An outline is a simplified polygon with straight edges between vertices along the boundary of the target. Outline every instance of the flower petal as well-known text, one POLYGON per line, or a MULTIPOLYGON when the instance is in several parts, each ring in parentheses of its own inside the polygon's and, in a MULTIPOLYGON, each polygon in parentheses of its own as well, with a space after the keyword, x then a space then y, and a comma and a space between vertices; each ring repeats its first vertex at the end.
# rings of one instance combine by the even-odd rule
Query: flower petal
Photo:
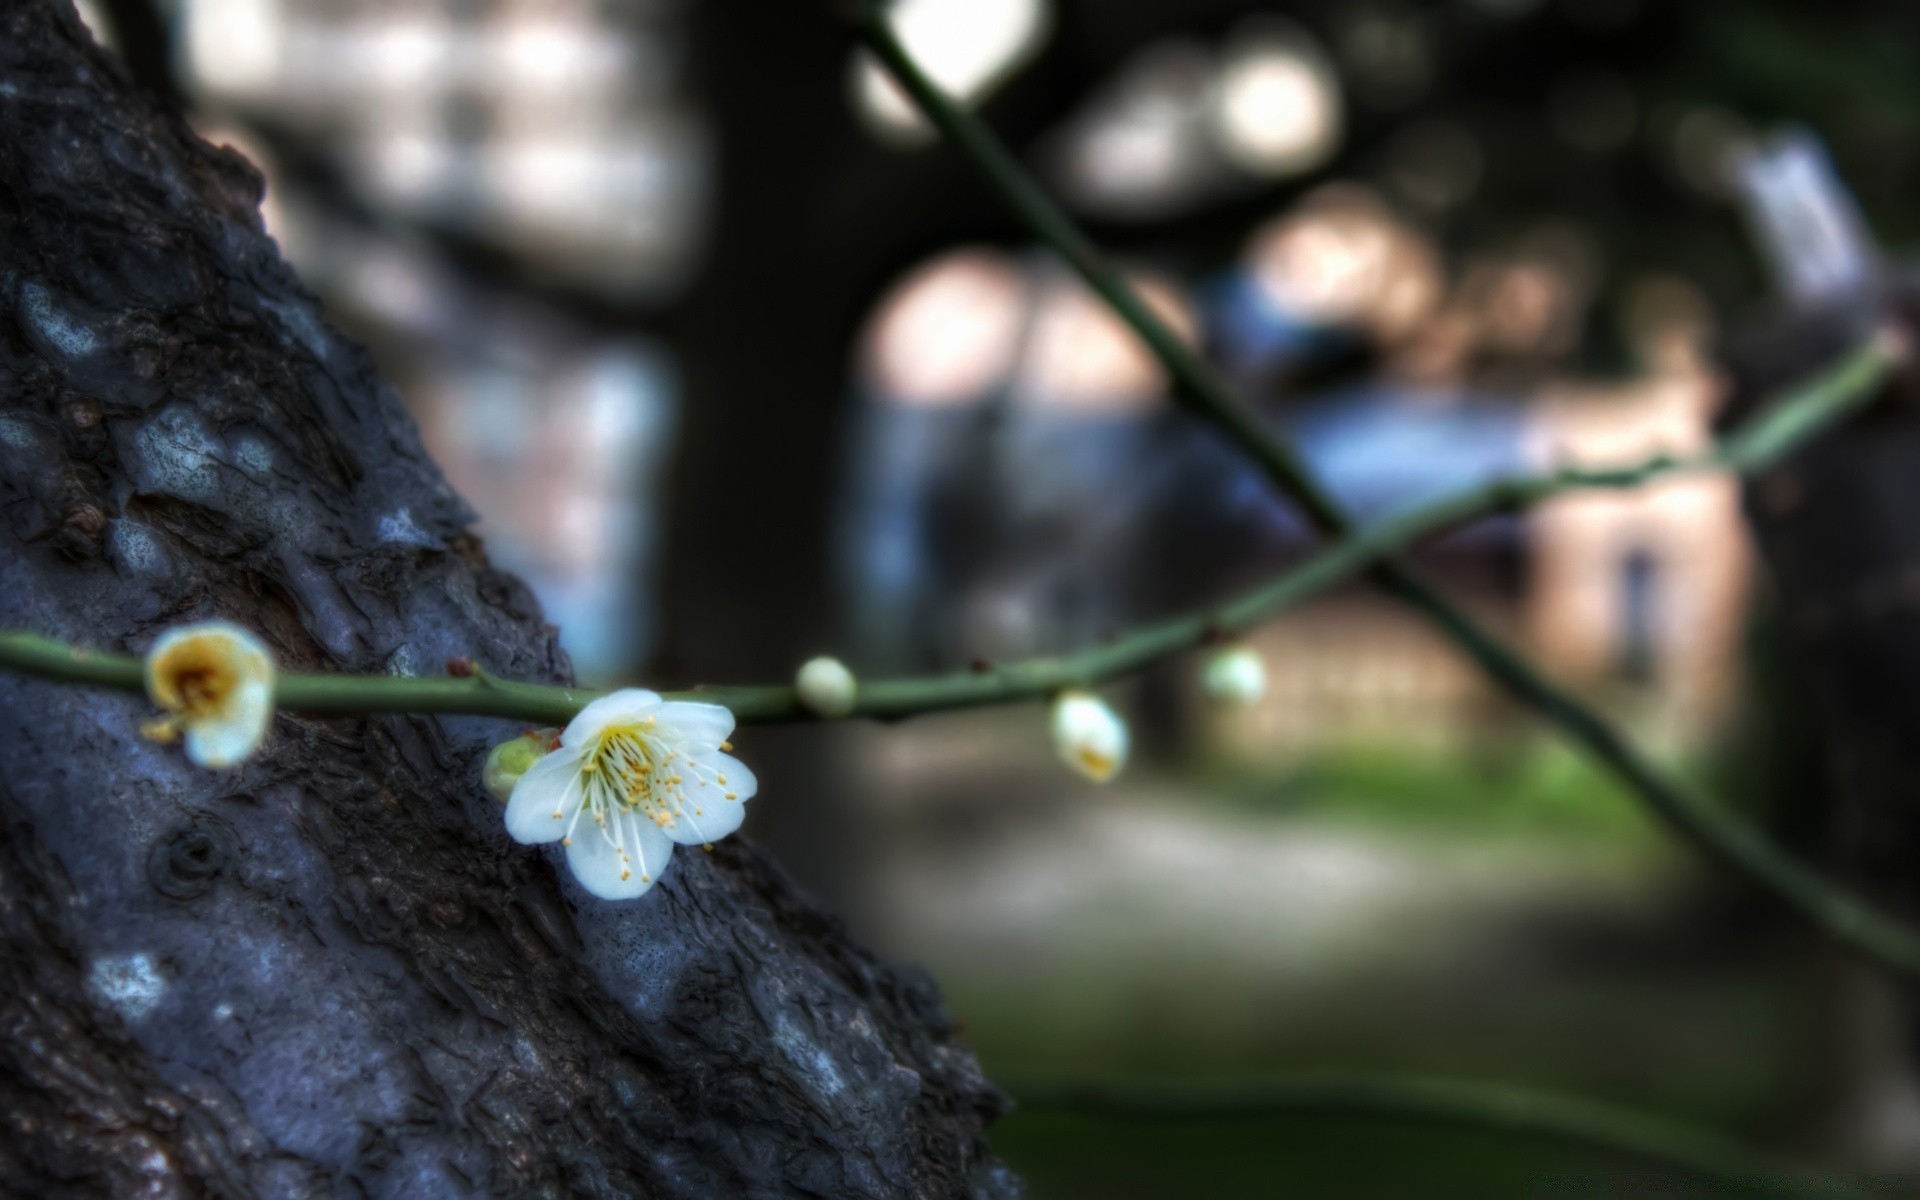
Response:
POLYGON ((240 684, 219 717, 194 719, 186 723, 184 740, 186 753, 193 762, 206 768, 225 768, 242 762, 259 748, 270 725, 273 712, 272 682, 254 679, 240 684))
POLYGON ((1118 773, 1126 762, 1130 740, 1125 722, 1103 700, 1088 692, 1075 690, 1062 693, 1056 698, 1051 711, 1050 724, 1057 754, 1073 771, 1094 782, 1105 782, 1118 773))
POLYGON ((631 899, 647 891, 662 875, 672 854, 673 842, 653 822, 630 812, 622 812, 609 819, 621 822, 620 832, 627 854, 623 857, 610 838, 611 829, 604 832, 596 824, 584 823, 567 846, 567 863, 583 887, 595 896, 611 900, 631 899))
POLYGON ((688 749, 717 747, 731 735, 736 723, 733 712, 722 705, 687 701, 671 701, 661 704, 657 715, 662 728, 669 736, 690 744, 688 749))
POLYGON ((570 748, 586 745, 611 725, 635 723, 657 714, 662 707, 659 694, 646 689, 630 688, 615 691, 588 704, 569 723, 562 735, 562 746, 570 748))
POLYGON ((703 762, 713 767, 718 776, 723 777, 722 793, 731 793, 738 802, 744 803, 757 793, 758 781, 752 770, 739 760, 721 751, 699 757, 703 762))
POLYGON ((706 844, 720 840, 738 829, 745 819, 744 802, 755 782, 746 768, 728 756, 716 751, 700 758, 683 771, 684 797, 674 808, 674 823, 665 828, 665 834, 675 842, 688 845, 706 844), (716 772, 726 775, 727 783, 723 785, 709 779, 716 772), (743 779, 750 789, 746 793, 738 790, 743 779), (728 800, 729 792, 737 798, 728 800))
MULTIPOLYGON (((581 752, 564 747, 535 762, 514 785, 505 813, 506 829, 516 842, 534 844, 555 841, 565 836, 577 810, 585 801, 585 790, 580 781, 581 752)), ((584 828, 575 832, 598 834, 589 819, 583 819, 584 828)))

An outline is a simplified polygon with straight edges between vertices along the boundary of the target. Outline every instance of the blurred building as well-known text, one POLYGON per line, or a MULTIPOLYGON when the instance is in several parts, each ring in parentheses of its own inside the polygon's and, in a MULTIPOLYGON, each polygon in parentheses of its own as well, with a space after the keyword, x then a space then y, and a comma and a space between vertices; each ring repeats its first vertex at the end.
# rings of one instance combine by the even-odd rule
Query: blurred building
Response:
POLYGON ((272 123, 349 166, 355 185, 386 212, 471 232, 521 259, 533 275, 560 278, 623 294, 660 293, 686 278, 700 246, 709 180, 707 136, 678 67, 675 4, 650 0, 609 7, 586 0, 415 0, 401 7, 359 0, 181 0, 179 15, 184 73, 204 109, 240 113, 252 124, 272 123))
MULTIPOLYGON (((1752 557, 1734 479, 1696 474, 1629 492, 1574 492, 1545 502, 1520 520, 1443 542, 1420 557, 1421 565, 1492 629, 1523 649, 1554 678, 1591 696, 1669 751, 1697 748, 1735 717, 1752 557)), ((1269 694, 1253 711, 1229 716, 1225 743, 1239 752, 1282 757, 1330 743, 1461 744, 1505 732, 1512 710, 1499 687, 1419 617, 1364 590, 1349 588, 1259 630, 1250 640, 1268 661, 1269 694)), ((1697 454, 1709 445, 1714 386, 1698 371, 1611 385, 1559 385, 1549 389, 1515 423, 1537 465, 1623 466, 1656 456, 1697 454)), ((1485 449, 1486 442, 1462 437, 1459 450, 1485 449)))
MULTIPOLYGON (((848 527, 848 568, 866 654, 885 665, 922 668, 1045 652, 1224 594, 1307 554, 1318 539, 1251 466, 1169 410, 1163 377, 1114 317, 1052 264, 977 246, 951 251, 911 273, 875 307, 865 357, 865 429, 848 527)), ((1716 393, 1702 362, 1707 318, 1684 284, 1644 286, 1622 319, 1636 364, 1623 378, 1584 382, 1561 365, 1584 323, 1594 268, 1575 232, 1542 226, 1503 252, 1470 257, 1451 280, 1431 242, 1368 192, 1344 186, 1319 190, 1251 236, 1243 260, 1186 302, 1170 282, 1139 277, 1187 336, 1204 338, 1250 392, 1275 396, 1274 417, 1315 475, 1360 522, 1376 522, 1477 485, 1564 463, 1606 467, 1706 449, 1716 393), (1383 363, 1351 381, 1297 395, 1302 370, 1357 349, 1383 363)), ((1732 480, 1697 475, 1638 491, 1569 494, 1520 517, 1493 517, 1422 548, 1418 562, 1490 627, 1669 748, 1697 747, 1731 718, 1748 586, 1748 549, 1732 480)), ((1418 617, 1354 583, 1253 634, 1269 665, 1269 696, 1216 732, 1235 751, 1278 761, 1323 746, 1386 741, 1440 747, 1506 737, 1516 726, 1511 701, 1418 617)))
MULTIPOLYGON (((1165 373, 1118 319, 1055 261, 983 247, 960 247, 910 272, 876 304, 862 349, 859 415, 843 537, 851 627, 869 661, 894 669, 1037 654, 1065 640, 1088 640, 1139 616, 1161 563, 1138 540, 1173 495, 1178 461, 1164 455, 1167 413, 1165 373)), ((1128 273, 1153 307, 1185 337, 1199 334, 1194 305, 1172 279, 1135 269, 1128 273)))
MULTIPOLYGON (((1526 624, 1531 649, 1558 677, 1640 706, 1649 732, 1670 744, 1690 745, 1724 727, 1734 703, 1750 583, 1751 549, 1741 513, 1738 480, 1719 474, 1676 478, 1631 491, 1574 493, 1555 498, 1530 514, 1531 565, 1526 624)), ((1718 385, 1671 332, 1658 373, 1622 386, 1558 386, 1542 398, 1536 433, 1544 461, 1592 467, 1627 466, 1659 455, 1692 456, 1710 450, 1718 385)))

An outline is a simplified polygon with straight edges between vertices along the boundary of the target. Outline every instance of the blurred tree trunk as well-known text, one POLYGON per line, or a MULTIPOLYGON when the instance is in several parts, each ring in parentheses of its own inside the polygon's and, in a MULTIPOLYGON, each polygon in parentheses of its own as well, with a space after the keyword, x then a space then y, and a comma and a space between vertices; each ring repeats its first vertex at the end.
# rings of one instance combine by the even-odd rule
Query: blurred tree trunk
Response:
MULTIPOLYGON (((667 536, 661 649, 656 666, 666 680, 735 682, 785 679, 811 653, 846 651, 833 624, 832 527, 849 394, 846 358, 872 271, 872 241, 840 237, 832 209, 848 157, 861 151, 844 98, 845 35, 817 4, 747 5, 715 1, 687 12, 696 75, 714 139, 715 196, 700 276, 680 313, 674 348, 683 389, 667 536)), ((770 731, 756 766, 766 792, 781 799, 752 813, 752 828, 803 883, 861 924, 867 860, 855 772, 849 770, 843 730, 770 731)))
MULTIPOLYGON (((326 722, 281 715, 264 754, 238 771, 209 773, 139 739, 140 699, 0 675, 0 1194, 12 1196, 999 1196, 1017 1189, 980 1137, 1001 1101, 957 1045, 929 982, 874 961, 742 841, 681 855, 647 898, 617 906, 583 895, 544 851, 512 846, 476 777, 501 722, 399 716, 326 722)), ((168 623, 223 614, 259 629, 290 667, 421 672, 464 654, 510 675, 564 680, 568 668, 522 585, 490 568, 453 496, 364 354, 330 329, 259 227, 259 179, 232 153, 210 149, 132 90, 62 1, 19 0, 0 9, 0 508, 0 622, 104 647, 139 649, 168 623)), ((750 622, 779 592, 762 587, 736 615, 750 622)), ((708 547, 721 561, 744 556, 739 540, 708 547)))
MULTIPOLYGON (((716 193, 698 282, 672 317, 672 345, 684 385, 664 570, 664 640, 655 667, 660 679, 676 683, 781 680, 814 653, 857 649, 861 635, 842 620, 834 523, 840 511, 856 382, 851 371, 859 327, 888 284, 922 260, 966 242, 1023 245, 1029 237, 959 151, 939 141, 906 148, 885 146, 861 127, 850 100, 851 37, 827 5, 710 0, 687 11, 692 70, 716 141, 716 193)), ((842 730, 767 734, 760 778, 783 802, 755 812, 753 826, 804 883, 856 914, 869 902, 862 882, 866 826, 842 730)), ((1193 13, 1157 0, 1131 0, 1124 6, 1078 7, 1064 13, 1040 60, 999 91, 987 112, 1001 136, 1020 151, 1072 109, 1108 71, 1141 43, 1190 21, 1215 24, 1255 6, 1248 0, 1211 0, 1193 13)))
MULTIPOLYGON (((859 632, 842 622, 836 540, 856 385, 851 368, 860 324, 890 281, 922 258, 969 239, 1010 240, 1015 226, 959 155, 937 143, 906 151, 881 145, 858 125, 846 82, 852 41, 826 5, 770 5, 714 0, 687 12, 692 67, 715 140, 717 168, 709 240, 696 284, 675 316, 672 345, 684 385, 667 539, 659 678, 686 683, 779 680, 816 652, 844 653, 860 669, 859 632)), ((756 770, 780 804, 760 806, 751 825, 801 881, 856 918, 867 907, 868 828, 845 729, 829 727, 804 733, 768 731, 756 770)))
MULTIPOLYGON (((1795 716, 1816 742, 1826 770, 1819 814, 1783 813, 1790 824, 1804 830, 1823 827, 1842 856, 1884 900, 1920 920, 1920 800, 1920 634, 1920 464, 1920 381, 1910 369, 1868 415, 1827 436, 1745 488, 1746 506, 1773 584, 1773 623, 1791 651, 1795 716)), ((1783 328, 1772 329, 1735 359, 1740 382, 1726 420, 1736 421, 1759 400, 1841 356, 1886 320, 1900 319, 1892 307, 1877 297, 1817 314, 1801 314, 1783 328)))
MULTIPOLYGON (((1920 379, 1910 366, 1867 415, 1824 437, 1745 488, 1745 504, 1773 585, 1763 627, 1778 649, 1760 682, 1773 692, 1757 699, 1765 720, 1750 749, 1759 760, 1740 773, 1764 785, 1774 802, 1773 826, 1810 857, 1831 856, 1873 896, 1913 922, 1920 918, 1920 671, 1920 435, 1920 379)), ((1829 1074, 1838 1136, 1852 1152, 1911 1165, 1915 1152, 1899 1100, 1914 1095, 1917 1059, 1911 996, 1873 968, 1836 955, 1818 978, 1834 1017, 1821 1065, 1829 1074)), ((1905 290, 1817 313, 1804 313, 1764 331, 1735 357, 1738 386, 1726 420, 1737 421, 1767 394, 1837 358, 1891 319, 1912 335, 1912 292, 1905 290)))

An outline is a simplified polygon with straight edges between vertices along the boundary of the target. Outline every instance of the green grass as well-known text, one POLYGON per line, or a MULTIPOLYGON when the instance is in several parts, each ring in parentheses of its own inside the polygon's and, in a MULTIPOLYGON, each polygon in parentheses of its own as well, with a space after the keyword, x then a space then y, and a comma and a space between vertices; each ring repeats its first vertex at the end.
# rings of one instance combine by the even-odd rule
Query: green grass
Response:
POLYGON ((1798 1052, 1811 1022, 1810 997, 1768 968, 1750 965, 1684 978, 1611 979, 1591 976, 1536 980, 1495 995, 1475 981, 1449 990, 1410 983, 1376 987, 1364 980, 1319 986, 1311 996, 1278 981, 1259 985, 1240 979, 1187 980, 1186 994, 1085 977, 1006 989, 967 980, 949 981, 950 998, 991 1075, 1052 1077, 1096 1073, 1178 1080, 1303 1070, 1370 1070, 1497 1078, 1674 1112, 1712 1124, 1757 1128, 1772 1123, 1804 1084, 1798 1052))
POLYGON ((1277 1196, 1310 1200, 1501 1200, 1526 1197, 1689 1197, 1703 1194, 1687 1181, 1605 1156, 1472 1132, 1334 1120, 1196 1123, 1098 1122, 1055 1114, 1015 1114, 994 1127, 993 1146, 1028 1182, 1033 1200, 1188 1198, 1199 1200, 1263 1200, 1277 1196))
MULTIPOLYGON (((1798 1055, 1809 1024, 1808 996, 1782 984, 1779 972, 1749 968, 1690 979, 1556 982, 1472 1003, 1472 997, 1332 989, 1312 1003, 1247 989, 1243 981, 1191 982, 1183 999, 1171 990, 1141 996, 1102 980, 1059 981, 1043 990, 956 987, 951 997, 990 1078, 1002 1079, 1018 1098, 1019 1080, 1100 1077, 1233 1080, 1299 1071, 1388 1071, 1505 1081, 1609 1100, 1759 1139, 1787 1124, 1808 1087, 1798 1055)), ((990 1131, 995 1149, 1030 1182, 1036 1200, 1168 1197, 1520 1197, 1550 1195, 1701 1195, 1645 1166, 1571 1148, 1505 1137, 1384 1122, 1308 1118, 1207 1122, 1110 1121, 1017 1111, 990 1131)))
MULTIPOLYGON (((1454 833, 1482 839, 1517 839, 1546 845, 1571 843, 1649 849, 1667 841, 1667 834, 1614 779, 1560 740, 1534 737, 1485 749, 1457 748, 1424 750, 1384 745, 1355 745, 1318 751, 1283 772, 1261 772, 1218 762, 1203 769, 1204 792, 1216 802, 1240 809, 1325 817, 1353 825, 1386 828, 1398 832, 1454 833)), ((1670 764, 1690 780, 1702 777, 1697 763, 1670 764)))

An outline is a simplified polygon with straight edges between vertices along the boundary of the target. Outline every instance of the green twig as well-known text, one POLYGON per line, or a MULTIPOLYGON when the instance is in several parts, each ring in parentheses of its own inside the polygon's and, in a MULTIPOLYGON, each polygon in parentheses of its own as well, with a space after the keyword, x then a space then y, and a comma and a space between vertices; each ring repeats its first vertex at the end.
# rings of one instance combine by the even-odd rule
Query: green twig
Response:
POLYGON ((1656 1164, 1740 1195, 1858 1197, 1867 1194, 1855 1184, 1772 1163, 1723 1137, 1641 1112, 1578 1098, 1505 1085, 1433 1078, 1356 1075, 1307 1075, 1237 1084, 1108 1082, 1004 1082, 1022 1110, 1059 1112, 1095 1118, 1166 1122, 1323 1118, 1359 1118, 1471 1128, 1498 1135, 1548 1139, 1656 1164))
MULTIPOLYGON (((1575 489, 1631 489, 1671 476, 1717 469, 1751 473, 1765 469, 1869 402, 1892 361, 1887 351, 1869 346, 1793 390, 1729 437, 1712 453, 1682 460, 1663 456, 1615 469, 1571 467, 1493 482, 1448 496, 1357 532, 1272 579, 1215 606, 1141 626, 1109 642, 1070 653, 945 674, 861 681, 853 715, 898 718, 955 708, 1042 698, 1066 687, 1096 685, 1220 638, 1242 634, 1393 553, 1496 512, 1522 509, 1575 489), (1766 431, 1790 429, 1790 437, 1766 431)), ((537 725, 563 725, 599 692, 589 689, 506 681, 475 666, 468 675, 436 677, 338 674, 281 674, 275 700, 283 708, 321 715, 406 711, 503 717, 537 725)), ((131 656, 77 648, 29 632, 0 633, 0 667, 70 682, 142 691, 142 664, 131 656)), ((745 724, 811 719, 790 685, 707 687, 673 696, 727 704, 745 724)))
MULTIPOLYGON (((1584 747, 1702 853, 1748 877, 1867 956, 1903 974, 1920 976, 1920 935, 1848 897, 1723 810, 1696 797, 1655 766, 1596 713, 1475 622, 1427 582, 1390 555, 1382 555, 1368 571, 1380 588, 1422 613, 1494 679, 1584 747)), ((1134 331, 1168 372, 1182 401, 1244 449, 1321 531, 1338 539, 1352 534, 1350 519, 1306 471, 1294 453, 1193 349, 1180 340, 1146 305, 1057 205, 1043 193, 984 124, 936 87, 905 51, 875 0, 858 0, 854 20, 861 39, 934 126, 957 145, 1034 234, 1061 255, 1134 331)), ((1779 424, 1748 444, 1756 456, 1793 443, 1792 428, 1779 424)))
MULTIPOLYGON (((346 715, 388 712, 419 712, 501 717, 537 725, 563 725, 599 693, 588 689, 506 681, 475 667, 465 674, 439 677, 323 673, 278 675, 275 684, 275 706, 318 715, 346 715)), ((33 633, 0 631, 0 667, 47 678, 143 693, 143 666, 138 658, 72 646, 33 633)))

